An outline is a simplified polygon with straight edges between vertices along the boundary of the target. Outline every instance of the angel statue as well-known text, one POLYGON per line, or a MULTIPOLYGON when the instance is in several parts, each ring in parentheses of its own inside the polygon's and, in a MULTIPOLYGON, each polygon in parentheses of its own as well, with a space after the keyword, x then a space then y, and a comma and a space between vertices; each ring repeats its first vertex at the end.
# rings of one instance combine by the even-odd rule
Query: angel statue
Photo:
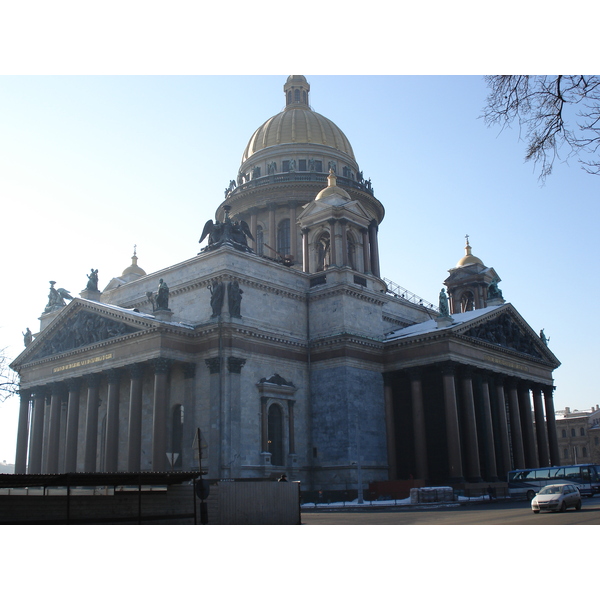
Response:
POLYGON ((71 293, 63 288, 54 289, 54 285, 57 283, 54 281, 50 281, 50 288, 48 298, 48 303, 45 308, 44 313, 48 313, 66 306, 66 299, 71 300, 74 298, 69 294, 71 293))
POLYGON ((200 251, 213 251, 225 244, 229 245, 240 251, 249 252, 255 252, 248 246, 247 237, 254 241, 249 227, 246 221, 234 222, 230 219, 229 214, 230 207, 225 205, 225 218, 223 222, 209 220, 205 224, 199 242, 200 244, 208 235, 208 245, 200 251))

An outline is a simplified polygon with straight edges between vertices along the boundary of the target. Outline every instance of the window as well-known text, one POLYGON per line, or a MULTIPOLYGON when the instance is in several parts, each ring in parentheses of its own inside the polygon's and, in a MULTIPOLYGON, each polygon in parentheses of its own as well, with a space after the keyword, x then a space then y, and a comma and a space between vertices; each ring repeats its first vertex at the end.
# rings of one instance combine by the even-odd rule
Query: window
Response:
POLYGON ((582 426, 580 429, 580 436, 585 436, 585 430, 582 426))
POLYGON ((588 448, 584 447, 582 449, 582 457, 587 457, 587 449, 588 448))
POLYGON ((298 170, 301 171, 306 171, 307 169, 307 163, 306 159, 299 159, 298 162, 298 170))
POLYGON ((294 101, 296 102, 300 102, 301 96, 300 91, 301 90, 298 89, 294 90, 294 101))
POLYGON ((278 253, 284 257, 287 255, 291 254, 290 245, 290 219, 284 219, 280 221, 277 230, 277 249, 278 253))
POLYGON ((263 230, 262 226, 258 225, 257 227, 256 236, 256 251, 259 256, 263 256, 264 250, 264 237, 263 230))
POLYGON ((283 413, 281 407, 277 404, 272 404, 268 410, 268 443, 269 451, 271 454, 271 464, 279 466, 284 465, 283 434, 283 413))
POLYGON ((563 452, 563 458, 568 459, 569 457, 569 453, 567 448, 565 448, 563 452))
POLYGON ((594 443, 596 447, 597 446, 600 444, 600 439, 597 435, 594 439, 594 443))
POLYGON ((290 162, 289 160, 285 160, 283 161, 282 162, 282 172, 289 172, 290 170, 290 162))
POLYGON ((562 429, 562 437, 565 438, 567 437, 567 433, 566 429, 562 429))
POLYGON ((575 430, 573 427, 571 430, 571 436, 574 437, 576 436, 575 430))
POLYGON ((473 292, 467 290, 462 296, 460 302, 461 308, 461 312, 466 312, 474 310, 474 297, 473 292))
POLYGON ((315 160, 314 163, 314 170, 317 172, 323 172, 322 161, 319 160, 315 160))

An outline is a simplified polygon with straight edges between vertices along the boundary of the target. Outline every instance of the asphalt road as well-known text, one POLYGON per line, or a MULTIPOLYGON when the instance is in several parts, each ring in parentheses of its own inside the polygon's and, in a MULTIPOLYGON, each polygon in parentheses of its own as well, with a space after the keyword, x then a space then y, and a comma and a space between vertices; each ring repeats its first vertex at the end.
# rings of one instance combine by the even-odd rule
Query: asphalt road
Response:
POLYGON ((358 511, 323 511, 313 512, 303 511, 301 516, 302 524, 311 525, 514 525, 600 525, 600 497, 583 498, 583 506, 581 511, 570 509, 564 513, 532 513, 529 502, 485 503, 454 507, 383 509, 362 509, 358 511))

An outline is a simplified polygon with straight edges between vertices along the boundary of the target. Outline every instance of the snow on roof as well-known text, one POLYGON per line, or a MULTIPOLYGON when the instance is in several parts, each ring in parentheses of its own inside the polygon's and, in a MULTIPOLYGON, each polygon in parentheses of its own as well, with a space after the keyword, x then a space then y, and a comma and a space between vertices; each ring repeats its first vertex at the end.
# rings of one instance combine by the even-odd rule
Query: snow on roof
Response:
POLYGON ((143 313, 136 309, 132 309, 91 300, 87 299, 84 299, 86 302, 120 312, 124 313, 130 316, 137 316, 163 323, 168 323, 169 325, 180 326, 189 329, 194 329, 193 325, 187 323, 170 321, 159 319, 154 314, 143 313))
POLYGON ((438 327, 438 322, 434 319, 432 319, 391 332, 386 337, 386 341, 399 339, 403 339, 408 337, 449 329, 457 325, 462 324, 475 319, 498 308, 498 305, 451 315, 452 322, 447 325, 442 327, 438 327))

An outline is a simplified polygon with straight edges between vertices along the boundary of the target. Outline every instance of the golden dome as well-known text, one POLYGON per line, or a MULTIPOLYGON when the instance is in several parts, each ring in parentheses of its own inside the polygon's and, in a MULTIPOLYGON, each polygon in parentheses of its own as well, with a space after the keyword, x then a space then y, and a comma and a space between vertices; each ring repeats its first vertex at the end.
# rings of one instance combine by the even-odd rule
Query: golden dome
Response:
POLYGON ((129 275, 145 276, 146 272, 142 268, 137 265, 138 258, 134 249, 134 254, 131 258, 132 264, 125 269, 122 274, 122 277, 126 277, 129 275))
POLYGON ((476 256, 472 255, 471 251, 471 247, 469 244, 468 236, 465 236, 467 241, 465 248, 465 256, 461 258, 458 262, 456 266, 457 268, 462 267, 473 264, 479 264, 485 266, 483 262, 476 256))
POLYGON ((350 156, 355 161, 354 152, 346 136, 337 125, 325 117, 314 111, 310 108, 308 99, 310 87, 304 76, 290 75, 284 86, 284 92, 286 96, 286 106, 284 110, 271 118, 258 128, 251 137, 243 154, 242 164, 256 153, 264 149, 285 144, 313 144, 322 145, 333 148, 350 156))
POLYGON ((322 200, 328 196, 337 195, 348 201, 352 201, 350 195, 342 188, 337 186, 337 179, 333 171, 331 168, 328 177, 328 186, 319 192, 314 200, 322 200))

